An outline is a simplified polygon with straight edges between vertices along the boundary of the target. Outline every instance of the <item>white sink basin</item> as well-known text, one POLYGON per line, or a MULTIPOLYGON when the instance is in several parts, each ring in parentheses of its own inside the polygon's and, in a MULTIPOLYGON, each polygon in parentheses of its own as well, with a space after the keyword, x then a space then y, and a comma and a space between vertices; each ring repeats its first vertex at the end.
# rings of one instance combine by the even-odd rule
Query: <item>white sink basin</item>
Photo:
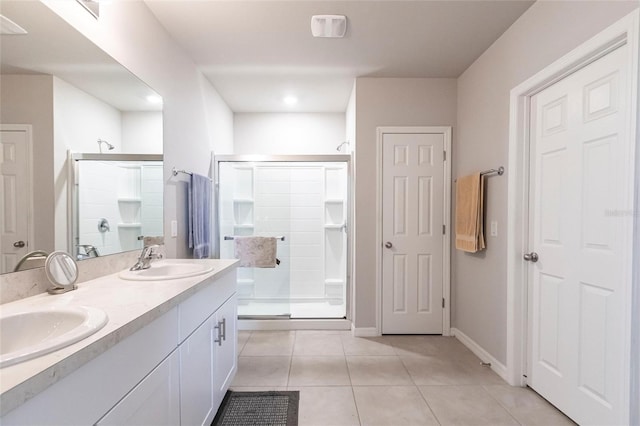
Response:
POLYGON ((166 259, 150 263, 151 267, 147 269, 136 271, 125 270, 119 273, 119 277, 124 280, 145 281, 167 280, 178 279, 196 276, 211 272, 214 268, 208 262, 200 260, 178 259, 166 259))
POLYGON ((108 321, 107 313, 99 309, 87 307, 65 307, 61 308, 39 309, 9 314, 0 316, 0 367, 8 366, 52 352, 77 342, 93 334, 105 326, 108 321))

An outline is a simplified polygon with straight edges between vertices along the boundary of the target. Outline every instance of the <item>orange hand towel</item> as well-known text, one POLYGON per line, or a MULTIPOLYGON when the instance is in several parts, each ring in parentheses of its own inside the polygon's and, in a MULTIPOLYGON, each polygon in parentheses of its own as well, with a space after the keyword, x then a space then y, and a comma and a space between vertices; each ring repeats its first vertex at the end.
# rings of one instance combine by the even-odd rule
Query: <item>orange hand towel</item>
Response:
POLYGON ((455 234, 456 232, 455 245, 456 249, 474 253, 485 248, 483 224, 483 194, 484 190, 483 179, 479 172, 458 179, 456 186, 456 197, 455 234))

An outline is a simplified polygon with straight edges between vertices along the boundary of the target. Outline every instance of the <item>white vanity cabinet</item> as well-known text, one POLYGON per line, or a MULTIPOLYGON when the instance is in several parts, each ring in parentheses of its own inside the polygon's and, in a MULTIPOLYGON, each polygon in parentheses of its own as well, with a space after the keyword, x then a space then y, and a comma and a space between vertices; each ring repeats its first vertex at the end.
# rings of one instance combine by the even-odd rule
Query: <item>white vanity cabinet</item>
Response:
POLYGON ((214 415, 231 383, 237 370, 237 362, 238 358, 237 353, 237 296, 235 293, 226 303, 222 305, 215 315, 216 324, 221 327, 216 331, 221 331, 221 337, 214 347, 215 351, 214 396, 214 405, 216 408, 214 415))
POLYGON ((100 426, 140 425, 173 426, 180 424, 179 358, 178 353, 175 351, 166 359, 97 423, 100 426))
POLYGON ((209 425, 212 421, 227 389, 237 370, 237 359, 236 348, 237 344, 236 319, 237 315, 234 274, 228 274, 219 281, 217 286, 203 290, 197 298, 193 298, 180 305, 181 333, 187 333, 193 323, 197 323, 203 316, 209 314, 201 325, 180 344, 180 375, 181 425, 209 425), (214 312, 206 301, 215 298, 227 296, 226 301, 214 312))
POLYGON ((236 291, 236 267, 229 267, 200 285, 199 290, 111 348, 11 411, 0 419, 1 425, 77 425, 81 424, 114 425, 197 425, 210 424, 237 368, 236 291))

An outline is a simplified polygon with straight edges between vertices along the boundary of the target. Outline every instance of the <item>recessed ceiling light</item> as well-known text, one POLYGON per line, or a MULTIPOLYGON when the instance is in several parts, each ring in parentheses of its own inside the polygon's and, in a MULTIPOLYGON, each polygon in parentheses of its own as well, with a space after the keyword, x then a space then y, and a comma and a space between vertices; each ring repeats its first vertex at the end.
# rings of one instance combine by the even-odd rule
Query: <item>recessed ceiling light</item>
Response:
POLYGON ((283 102, 287 105, 292 106, 296 104, 297 104, 298 100, 295 96, 286 96, 283 98, 283 102))
POLYGON ((162 103, 162 99, 160 96, 156 95, 150 95, 146 97, 146 99, 147 101, 152 104, 160 104, 162 103))

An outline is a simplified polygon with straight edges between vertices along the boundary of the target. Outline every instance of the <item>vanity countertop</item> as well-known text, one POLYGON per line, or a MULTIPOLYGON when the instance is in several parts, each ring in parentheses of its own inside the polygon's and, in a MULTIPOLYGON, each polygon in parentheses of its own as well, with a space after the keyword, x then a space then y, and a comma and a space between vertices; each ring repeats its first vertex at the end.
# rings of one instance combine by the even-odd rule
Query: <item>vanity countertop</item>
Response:
POLYGON ((78 289, 61 295, 50 295, 46 293, 0 305, 0 311, 4 314, 45 307, 88 306, 102 309, 107 313, 109 320, 105 327, 94 334, 72 345, 27 361, 0 369, 0 416, 2 416, 96 357, 161 316, 226 272, 237 265, 238 260, 205 259, 196 262, 210 262, 214 271, 201 275, 187 278, 161 281, 128 281, 118 278, 118 273, 105 276, 78 284, 78 289))

